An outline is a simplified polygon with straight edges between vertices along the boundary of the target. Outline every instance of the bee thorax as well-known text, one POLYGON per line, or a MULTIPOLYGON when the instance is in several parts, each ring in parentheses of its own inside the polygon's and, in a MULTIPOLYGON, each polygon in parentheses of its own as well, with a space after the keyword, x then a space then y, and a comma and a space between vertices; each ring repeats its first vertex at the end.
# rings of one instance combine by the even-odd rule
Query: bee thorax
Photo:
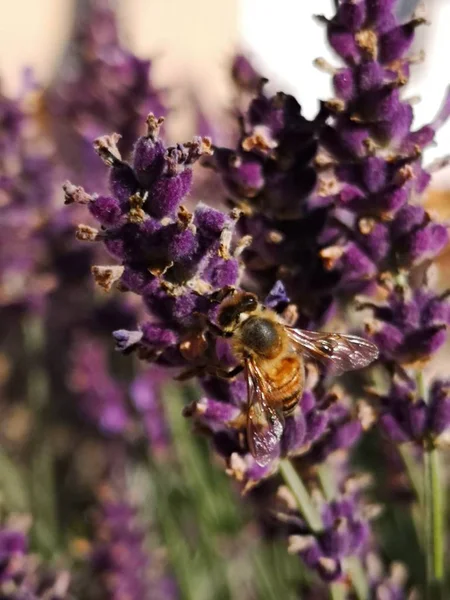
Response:
POLYGON ((241 327, 240 335, 242 344, 257 354, 264 357, 270 357, 275 356, 279 353, 281 344, 280 336, 275 323, 270 320, 258 317, 249 317, 244 322, 241 327))

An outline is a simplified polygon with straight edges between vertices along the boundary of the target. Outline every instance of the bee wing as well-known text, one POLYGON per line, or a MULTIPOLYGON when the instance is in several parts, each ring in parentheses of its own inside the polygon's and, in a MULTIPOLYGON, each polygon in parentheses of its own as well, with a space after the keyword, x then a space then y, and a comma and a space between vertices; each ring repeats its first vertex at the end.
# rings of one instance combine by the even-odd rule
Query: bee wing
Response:
POLYGON ((287 332, 293 344, 299 351, 328 366, 334 374, 340 374, 346 371, 364 368, 375 360, 378 356, 379 352, 377 346, 365 339, 354 335, 348 335, 333 333, 321 333, 286 327, 287 332))
POLYGON ((247 359, 245 365, 248 396, 247 433, 250 450, 256 461, 261 466, 265 466, 278 456, 278 446, 284 427, 284 418, 282 412, 272 407, 268 400, 270 397, 270 391, 267 387, 264 377, 252 359, 247 359))

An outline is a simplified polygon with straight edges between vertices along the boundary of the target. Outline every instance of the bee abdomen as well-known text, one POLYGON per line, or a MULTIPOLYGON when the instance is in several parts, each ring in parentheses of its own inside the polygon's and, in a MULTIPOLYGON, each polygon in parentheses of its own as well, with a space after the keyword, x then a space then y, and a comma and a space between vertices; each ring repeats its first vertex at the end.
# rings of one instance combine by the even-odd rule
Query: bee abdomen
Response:
POLYGON ((293 412, 297 405, 300 399, 301 389, 297 389, 288 396, 283 398, 282 405, 283 412, 285 416, 289 416, 293 412))

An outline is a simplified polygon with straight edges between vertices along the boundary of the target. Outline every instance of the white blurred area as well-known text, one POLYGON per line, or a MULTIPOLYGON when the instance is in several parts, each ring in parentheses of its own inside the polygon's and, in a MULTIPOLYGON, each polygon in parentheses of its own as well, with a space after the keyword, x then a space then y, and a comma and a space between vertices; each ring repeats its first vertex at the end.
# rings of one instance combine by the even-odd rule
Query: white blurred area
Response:
POLYGON ((6 0, 0 0, 0 75, 1 87, 7 94, 14 95, 18 93, 22 84, 23 70, 28 67, 32 67, 36 80, 44 82, 49 81, 59 64, 64 45, 71 32, 71 20, 74 10, 75 0, 17 0, 13 3, 6 0))
MULTIPOLYGON (((251 0, 240 0, 239 27, 243 48, 254 61, 261 73, 269 78, 272 89, 281 90, 294 94, 301 104, 306 117, 312 117, 317 109, 317 99, 328 99, 331 95, 330 76, 317 70, 313 65, 313 60, 321 56, 338 67, 339 60, 328 48, 324 40, 324 27, 313 19, 313 14, 323 14, 329 17, 334 13, 332 0, 251 0)), ((413 67, 412 79, 405 92, 405 99, 420 95, 421 101, 414 106, 415 116, 414 127, 419 127, 433 119, 443 101, 447 88, 450 84, 450 36, 448 30, 450 19, 450 0, 427 0, 425 13, 431 24, 421 33, 419 41, 425 44, 426 57, 424 64, 413 67)), ((436 146, 426 150, 425 157, 426 164, 439 157, 450 154, 450 120, 438 133, 436 146)), ((435 175, 434 186, 440 188, 450 188, 450 167, 435 175)))

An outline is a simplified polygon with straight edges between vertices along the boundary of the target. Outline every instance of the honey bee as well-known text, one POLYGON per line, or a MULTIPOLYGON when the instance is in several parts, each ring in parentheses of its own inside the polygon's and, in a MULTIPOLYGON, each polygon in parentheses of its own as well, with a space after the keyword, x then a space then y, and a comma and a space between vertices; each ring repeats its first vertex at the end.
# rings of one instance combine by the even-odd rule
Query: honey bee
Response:
POLYGON ((247 437, 250 450, 257 463, 266 466, 276 454, 278 443, 283 432, 285 417, 292 414, 302 395, 305 381, 304 359, 309 357, 327 364, 334 374, 365 367, 377 358, 378 350, 375 345, 358 336, 333 333, 321 333, 292 328, 284 323, 279 315, 259 302, 254 294, 229 289, 220 301, 217 316, 217 334, 230 338, 232 350, 240 365, 227 375, 233 376, 243 369, 247 385, 248 404, 246 419, 247 437))

